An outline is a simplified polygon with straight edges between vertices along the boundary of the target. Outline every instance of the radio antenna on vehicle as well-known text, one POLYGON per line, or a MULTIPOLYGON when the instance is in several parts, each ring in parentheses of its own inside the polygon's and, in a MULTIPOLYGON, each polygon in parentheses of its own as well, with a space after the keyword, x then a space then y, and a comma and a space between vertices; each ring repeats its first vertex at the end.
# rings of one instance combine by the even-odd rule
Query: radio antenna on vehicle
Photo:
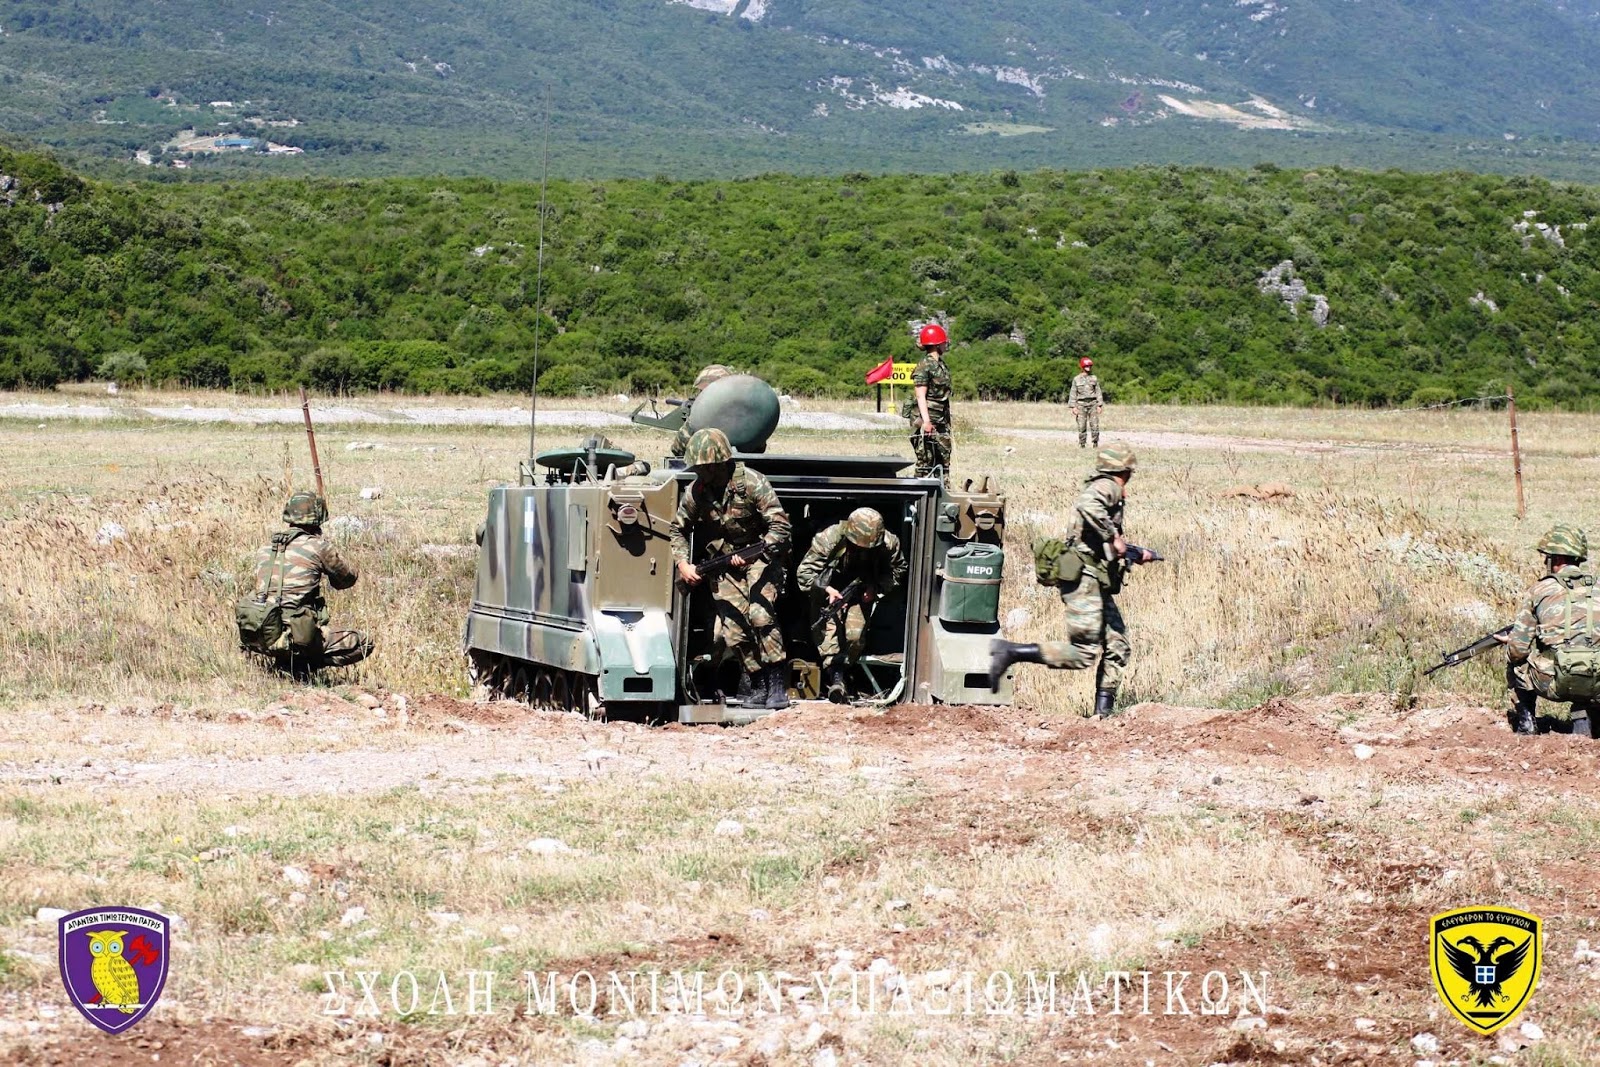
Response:
POLYGON ((533 375, 531 391, 529 465, 531 470, 535 452, 540 339, 542 332, 542 277, 545 249, 545 218, 547 207, 547 196, 550 117, 548 84, 544 96, 543 157, 539 206, 537 266, 532 367, 533 375))

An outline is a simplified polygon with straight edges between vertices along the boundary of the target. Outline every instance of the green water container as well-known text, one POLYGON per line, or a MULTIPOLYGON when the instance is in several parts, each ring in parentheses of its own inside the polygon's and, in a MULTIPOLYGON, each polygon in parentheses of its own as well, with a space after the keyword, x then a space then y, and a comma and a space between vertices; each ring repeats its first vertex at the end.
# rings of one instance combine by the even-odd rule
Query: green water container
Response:
POLYGON ((997 622, 1004 557, 1003 549, 996 545, 969 543, 950 550, 939 575, 941 579, 939 615, 945 622, 991 624, 997 622))

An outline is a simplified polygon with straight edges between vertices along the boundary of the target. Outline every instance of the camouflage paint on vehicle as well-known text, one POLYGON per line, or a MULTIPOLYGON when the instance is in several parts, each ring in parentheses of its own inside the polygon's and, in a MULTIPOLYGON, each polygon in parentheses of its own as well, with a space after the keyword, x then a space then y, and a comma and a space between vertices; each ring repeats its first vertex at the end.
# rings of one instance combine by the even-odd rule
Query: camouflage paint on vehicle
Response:
MULTIPOLYGON (((540 453, 537 469, 525 468, 519 485, 491 489, 480 545, 477 580, 463 638, 474 677, 494 690, 539 704, 601 714, 698 722, 740 722, 765 713, 712 702, 715 691, 733 691, 710 658, 714 625, 707 583, 692 589, 675 582, 669 531, 693 472, 666 468, 644 476, 618 476, 635 458, 623 450, 580 448, 540 453)), ((989 640, 998 634, 998 588, 1003 571, 1004 495, 988 476, 947 490, 938 478, 899 477, 908 462, 900 457, 797 456, 739 452, 734 459, 766 475, 793 523, 796 547, 865 506, 876 510, 902 546, 908 566, 905 584, 881 601, 871 618, 859 667, 879 703, 1006 704, 1012 699, 1009 679, 997 694, 988 685, 989 640)), ((802 696, 815 695, 819 659, 812 633, 811 597, 796 585, 791 559, 777 605, 789 656, 789 681, 802 696)), ((705 559, 709 546, 692 542, 692 559, 705 559)))

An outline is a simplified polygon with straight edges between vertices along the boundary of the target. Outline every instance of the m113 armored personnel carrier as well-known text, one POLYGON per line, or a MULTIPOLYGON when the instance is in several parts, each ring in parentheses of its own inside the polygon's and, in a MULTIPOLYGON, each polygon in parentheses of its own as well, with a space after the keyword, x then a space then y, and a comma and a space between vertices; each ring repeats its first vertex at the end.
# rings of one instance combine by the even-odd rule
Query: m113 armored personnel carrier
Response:
MULTIPOLYGON (((736 665, 713 662, 713 616, 708 583, 691 589, 676 582, 668 533, 693 471, 670 466, 647 474, 619 473, 634 464, 634 455, 591 440, 586 446, 542 451, 522 470, 518 485, 492 489, 480 534, 476 584, 463 635, 470 674, 492 694, 596 716, 692 723, 741 723, 767 713, 721 701, 736 665)), ((733 375, 707 388, 694 403, 693 422, 725 429, 738 450, 735 459, 766 474, 794 524, 784 588, 777 605, 789 657, 791 695, 802 700, 818 696, 820 667, 810 631, 817 609, 810 591, 796 588, 793 570, 815 534, 862 506, 878 509, 906 552, 908 576, 905 586, 884 598, 873 614, 863 655, 851 681, 866 700, 890 703, 1007 704, 1012 699, 1009 680, 994 694, 988 684, 989 641, 997 635, 1006 499, 988 476, 946 490, 939 479, 898 477, 911 462, 898 456, 779 455, 763 451, 778 420, 778 399, 760 379, 733 375)))

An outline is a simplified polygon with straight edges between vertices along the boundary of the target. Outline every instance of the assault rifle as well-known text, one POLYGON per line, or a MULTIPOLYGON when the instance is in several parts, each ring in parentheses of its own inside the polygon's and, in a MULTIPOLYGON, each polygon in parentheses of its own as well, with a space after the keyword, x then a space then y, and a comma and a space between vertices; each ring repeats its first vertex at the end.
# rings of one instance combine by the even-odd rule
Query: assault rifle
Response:
POLYGON ((1122 558, 1126 562, 1137 565, 1141 565, 1151 562, 1164 562, 1166 558, 1154 550, 1141 547, 1132 543, 1126 543, 1126 550, 1122 558), (1147 561, 1142 555, 1147 552, 1151 555, 1147 561))
MULTIPOLYGON (((839 599, 825 604, 816 621, 816 625, 825 626, 838 622, 845 614, 852 604, 860 600, 864 589, 864 579, 858 578, 848 584, 841 592, 839 599)), ((824 581, 824 587, 832 583, 824 581)))
POLYGON ((1513 629, 1511 624, 1499 630, 1481 637, 1473 642, 1454 651, 1442 653, 1440 662, 1422 673, 1426 677, 1441 669, 1456 666, 1500 646, 1503 638, 1508 637, 1513 629))
POLYGON ((695 565, 696 571, 703 580, 714 579, 731 568, 733 559, 737 556, 748 564, 775 555, 786 546, 785 542, 771 543, 761 541, 737 550, 713 557, 695 565))

